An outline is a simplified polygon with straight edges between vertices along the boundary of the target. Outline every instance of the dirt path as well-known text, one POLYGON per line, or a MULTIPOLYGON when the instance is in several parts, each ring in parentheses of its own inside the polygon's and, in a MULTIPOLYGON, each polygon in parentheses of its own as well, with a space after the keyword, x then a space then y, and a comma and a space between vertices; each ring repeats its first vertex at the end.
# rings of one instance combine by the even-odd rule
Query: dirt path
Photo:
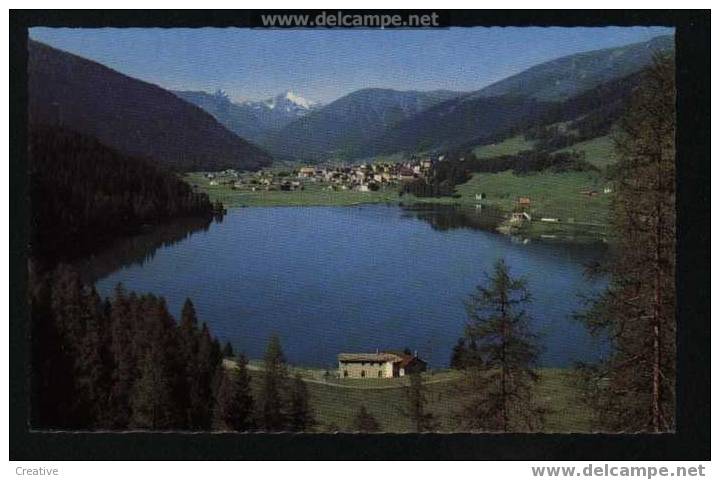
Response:
MULTIPOLYGON (((301 375, 302 380, 307 383, 323 385, 338 388, 361 390, 378 390, 401 389, 406 387, 407 385, 403 384, 385 385, 370 385, 366 386, 360 385, 352 385, 333 382, 302 376, 301 375)), ((430 379, 424 381, 424 385, 428 385, 440 383, 445 383, 457 380, 455 377, 445 377, 444 378, 430 379)), ((224 359, 223 364, 226 368, 233 369, 237 368, 237 364, 234 360, 224 359)), ((251 371, 255 371, 259 372, 264 370, 262 367, 254 364, 248 364, 247 369, 251 371)))

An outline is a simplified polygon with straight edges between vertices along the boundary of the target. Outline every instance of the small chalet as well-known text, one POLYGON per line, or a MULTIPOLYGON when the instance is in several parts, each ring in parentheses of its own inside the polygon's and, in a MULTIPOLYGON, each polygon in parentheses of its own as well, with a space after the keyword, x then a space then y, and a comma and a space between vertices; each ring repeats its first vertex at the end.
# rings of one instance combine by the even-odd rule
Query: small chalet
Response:
POLYGON ((514 222, 521 223, 525 221, 531 221, 532 217, 526 212, 523 211, 519 212, 513 212, 511 216, 511 221, 514 222))
POLYGON ((298 174, 298 177, 305 178, 314 177, 316 172, 315 168, 305 166, 307 167, 301 167, 298 174))
POLYGON ((342 353, 338 355, 339 371, 340 378, 386 378, 401 377, 413 373, 426 371, 427 363, 419 358, 416 353, 413 355, 402 353, 380 352, 374 353, 342 353))

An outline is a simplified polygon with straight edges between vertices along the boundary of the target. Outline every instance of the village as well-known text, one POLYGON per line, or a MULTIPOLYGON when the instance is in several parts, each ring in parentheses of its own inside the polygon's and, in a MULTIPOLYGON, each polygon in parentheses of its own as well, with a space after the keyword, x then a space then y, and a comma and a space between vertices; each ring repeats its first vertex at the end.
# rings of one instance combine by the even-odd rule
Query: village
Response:
POLYGON ((347 166, 328 165, 304 166, 292 170, 272 169, 261 170, 253 173, 244 173, 231 169, 220 172, 203 172, 210 186, 227 186, 233 189, 248 189, 253 192, 260 191, 285 191, 304 190, 306 183, 319 184, 329 191, 352 190, 362 192, 377 191, 385 187, 393 187, 401 183, 430 177, 436 163, 444 161, 445 156, 438 156, 393 163, 385 162, 347 166))
POLYGON ((312 165, 280 165, 254 172, 229 169, 217 172, 195 172, 185 176, 193 188, 203 190, 230 207, 265 206, 297 206, 320 205, 348 206, 371 203, 406 204, 422 203, 431 204, 450 204, 480 211, 496 209, 502 212, 502 219, 495 229, 502 234, 551 240, 566 238, 605 241, 606 224, 604 220, 613 188, 603 177, 592 172, 574 172, 526 175, 519 178, 511 172, 493 173, 475 173, 469 181, 460 185, 452 196, 436 196, 418 197, 408 193, 403 186, 412 183, 432 183, 441 163, 449 160, 445 154, 410 156, 394 162, 380 159, 355 165, 335 163, 312 165))

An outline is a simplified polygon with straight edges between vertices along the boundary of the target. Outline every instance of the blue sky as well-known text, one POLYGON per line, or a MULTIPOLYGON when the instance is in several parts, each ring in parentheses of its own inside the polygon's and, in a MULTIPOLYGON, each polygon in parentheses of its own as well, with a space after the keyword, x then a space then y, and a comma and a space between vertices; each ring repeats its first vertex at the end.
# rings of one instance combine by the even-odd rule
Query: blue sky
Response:
POLYGON ((670 27, 547 28, 533 27, 513 28, 459 28, 424 30, 272 30, 228 28, 176 29, 81 29, 31 28, 30 37, 56 47, 99 62, 123 73, 171 89, 212 91, 221 88, 236 100, 266 98, 287 90, 292 90, 311 100, 326 103, 360 88, 375 87, 409 90, 447 89, 461 91, 476 90, 539 63, 569 54, 644 41, 659 35, 674 33, 670 27))

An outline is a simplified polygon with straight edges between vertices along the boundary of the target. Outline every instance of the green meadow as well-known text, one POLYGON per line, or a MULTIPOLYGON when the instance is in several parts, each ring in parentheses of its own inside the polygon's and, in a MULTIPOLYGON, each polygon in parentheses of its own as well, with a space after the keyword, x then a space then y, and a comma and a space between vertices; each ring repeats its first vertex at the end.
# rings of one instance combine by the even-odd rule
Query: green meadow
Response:
MULTIPOLYGON (((325 370, 291 367, 288 372, 293 376, 297 371, 305 381, 308 389, 312 411, 316 421, 315 432, 352 431, 353 419, 362 405, 377 419, 383 432, 412 432, 412 424, 405 414, 407 378, 350 380, 331 377, 325 381, 325 370)), ((535 390, 535 402, 547 411, 542 432, 590 432, 592 428, 592 411, 578 399, 580 393, 573 380, 572 370, 544 368, 539 370, 540 378, 535 390)), ((443 370, 436 372, 427 372, 423 374, 426 389, 427 409, 432 414, 437 425, 436 431, 450 432, 460 430, 457 413, 462 407, 463 395, 459 395, 459 386, 464 374, 455 370, 443 370)), ((262 362, 254 361, 249 365, 255 399, 262 397, 262 362)))
POLYGON ((526 140, 525 135, 518 135, 504 140, 495 144, 484 145, 473 148, 473 152, 477 158, 490 158, 505 155, 513 155, 523 151, 533 149, 535 142, 531 140, 526 140))
POLYGON ((616 162, 617 158, 615 153, 614 142, 610 135, 607 135, 582 142, 580 142, 560 150, 557 152, 567 152, 576 151, 585 153, 585 160, 597 167, 601 169, 616 162))

